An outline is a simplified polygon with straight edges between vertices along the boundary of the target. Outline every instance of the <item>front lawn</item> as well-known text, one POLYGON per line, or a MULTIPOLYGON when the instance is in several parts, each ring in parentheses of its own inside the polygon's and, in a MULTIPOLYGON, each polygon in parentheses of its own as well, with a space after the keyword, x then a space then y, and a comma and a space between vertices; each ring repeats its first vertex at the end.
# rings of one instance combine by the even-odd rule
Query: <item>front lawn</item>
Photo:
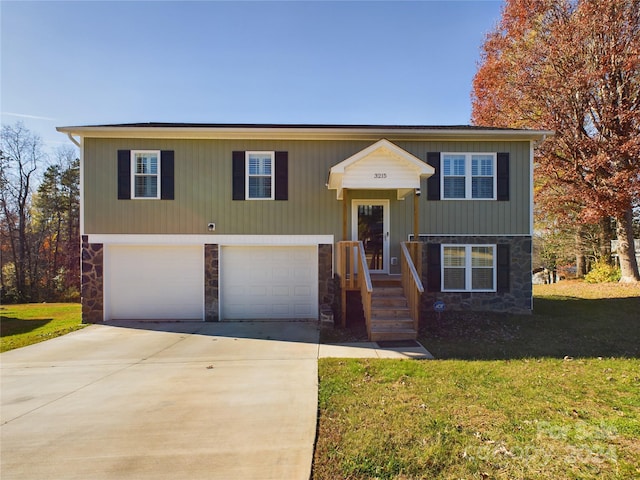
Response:
POLYGON ((438 318, 435 313, 431 313, 421 329, 419 341, 437 358, 482 359, 505 359, 543 357, 640 357, 640 286, 613 283, 601 284, 590 284, 580 281, 566 281, 555 285, 534 285, 534 313, 530 315, 515 315, 446 311, 438 318))
POLYGON ((420 340, 439 360, 427 361, 356 359, 321 359, 319 363, 319 423, 313 470, 313 479, 554 479, 567 478, 594 479, 640 479, 640 387, 640 287, 619 285, 588 285, 578 281, 535 287, 535 314, 530 316, 461 314, 446 312, 438 322, 435 316, 426 323, 420 340))
POLYGON ((81 321, 81 304, 69 303, 43 303, 41 304, 29 304, 5 305, 0 307, 0 352, 26 346, 66 334, 84 327, 81 321))

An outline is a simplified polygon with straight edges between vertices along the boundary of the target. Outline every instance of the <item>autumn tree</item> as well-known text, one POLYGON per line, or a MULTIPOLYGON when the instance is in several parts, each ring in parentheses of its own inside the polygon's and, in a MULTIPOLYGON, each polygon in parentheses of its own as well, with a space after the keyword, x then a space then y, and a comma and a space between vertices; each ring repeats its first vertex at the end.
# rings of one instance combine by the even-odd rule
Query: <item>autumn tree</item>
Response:
POLYGON ((556 134, 539 146, 536 167, 536 199, 538 204, 562 212, 577 212, 577 220, 582 223, 597 223, 608 217, 615 218, 622 281, 640 281, 633 240, 633 207, 640 199, 640 0, 506 0, 499 25, 488 35, 483 47, 482 58, 473 83, 473 123, 491 126, 550 129, 556 134))
POLYGON ((53 163, 49 163, 49 157, 44 153, 41 138, 19 123, 2 127, 0 158, 0 286, 2 290, 2 301, 61 301, 77 300, 80 280, 79 195, 79 163, 76 150, 71 147, 65 147, 58 150, 53 163))
MULTIPOLYGON (((6 125, 2 127, 0 141, 0 210, 2 250, 11 256, 13 268, 11 274, 17 301, 28 301, 32 299, 33 292, 29 281, 33 258, 30 247, 31 219, 31 197, 35 184, 38 167, 45 161, 41 138, 30 131, 20 121, 14 125, 6 125)), ((6 253, 3 257, 3 274, 4 272, 6 253)), ((6 281, 3 277, 3 286, 6 281)))
POLYGON ((39 267, 43 269, 39 287, 41 297, 67 300, 75 292, 79 292, 79 266, 80 262, 79 229, 79 161, 75 149, 66 145, 56 151, 55 162, 48 166, 33 201, 34 235, 40 261, 39 267))

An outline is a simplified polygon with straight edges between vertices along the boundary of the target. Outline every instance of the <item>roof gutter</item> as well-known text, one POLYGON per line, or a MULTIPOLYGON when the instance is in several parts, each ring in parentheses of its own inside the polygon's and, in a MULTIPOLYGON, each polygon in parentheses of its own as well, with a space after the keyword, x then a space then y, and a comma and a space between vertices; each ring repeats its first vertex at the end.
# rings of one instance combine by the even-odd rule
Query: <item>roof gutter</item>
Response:
POLYGON ((337 139, 378 140, 383 137, 392 140, 456 140, 463 139, 491 141, 498 139, 507 140, 521 140, 540 141, 555 132, 541 130, 477 129, 437 128, 402 128, 371 127, 363 128, 358 126, 350 127, 340 127, 330 126, 321 128, 314 126, 282 126, 276 127, 262 126, 134 126, 116 125, 118 126, 79 126, 57 127, 58 132, 92 138, 156 138, 201 139, 271 139, 310 140, 316 139, 325 140, 337 139))

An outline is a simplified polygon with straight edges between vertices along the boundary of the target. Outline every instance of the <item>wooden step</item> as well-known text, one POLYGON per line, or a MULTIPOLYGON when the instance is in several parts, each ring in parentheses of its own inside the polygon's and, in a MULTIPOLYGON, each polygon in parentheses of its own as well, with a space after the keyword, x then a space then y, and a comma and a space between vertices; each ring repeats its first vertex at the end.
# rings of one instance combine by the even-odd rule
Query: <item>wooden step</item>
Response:
POLYGON ((414 340, 418 337, 410 315, 409 306, 401 285, 401 280, 399 276, 380 275, 372 277, 373 290, 371 300, 371 326, 370 341, 387 340, 414 340))
POLYGON ((372 308, 371 313, 371 319, 385 319, 406 318, 410 318, 410 312, 408 307, 380 307, 376 308, 372 308))
POLYGON ((372 293, 372 297, 387 296, 399 296, 404 297, 404 293, 402 287, 374 287, 372 293))
POLYGON ((373 297, 372 300, 372 309, 404 309, 408 308, 408 303, 404 297, 373 297))
POLYGON ((417 340, 417 332, 413 328, 407 329, 409 328, 388 329, 384 327, 378 327, 372 325, 371 332, 371 341, 388 340, 417 340))
POLYGON ((413 320, 409 317, 399 317, 395 318, 380 318, 372 319, 372 326, 391 329, 396 328, 405 329, 413 328, 413 320))
POLYGON ((380 287, 401 287, 401 276, 377 275, 372 275, 371 278, 373 288, 380 287))

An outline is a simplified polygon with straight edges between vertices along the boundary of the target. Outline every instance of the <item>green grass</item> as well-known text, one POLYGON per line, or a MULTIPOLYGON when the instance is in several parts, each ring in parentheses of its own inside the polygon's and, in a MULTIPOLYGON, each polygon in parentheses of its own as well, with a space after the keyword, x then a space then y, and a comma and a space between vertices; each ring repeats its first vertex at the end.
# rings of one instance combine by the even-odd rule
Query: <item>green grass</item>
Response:
POLYGON ((79 304, 56 303, 30 304, 8 305, 0 306, 0 352, 26 346, 66 334, 84 327, 81 323, 81 308, 79 304))
POLYGON ((427 318, 421 331, 419 340, 437 358, 484 359, 507 359, 537 357, 636 357, 640 357, 640 286, 616 284, 589 284, 579 281, 569 281, 551 285, 534 286, 534 315, 518 315, 463 312, 445 312, 439 319, 434 312, 427 318))
POLYGON ((640 328, 640 287, 619 285, 589 285, 578 281, 535 288, 535 315, 526 316, 445 313, 438 323, 429 318, 419 340, 440 360, 429 361, 354 359, 321 359, 319 363, 319 423, 313 471, 313 479, 596 479, 640 479, 640 328))

